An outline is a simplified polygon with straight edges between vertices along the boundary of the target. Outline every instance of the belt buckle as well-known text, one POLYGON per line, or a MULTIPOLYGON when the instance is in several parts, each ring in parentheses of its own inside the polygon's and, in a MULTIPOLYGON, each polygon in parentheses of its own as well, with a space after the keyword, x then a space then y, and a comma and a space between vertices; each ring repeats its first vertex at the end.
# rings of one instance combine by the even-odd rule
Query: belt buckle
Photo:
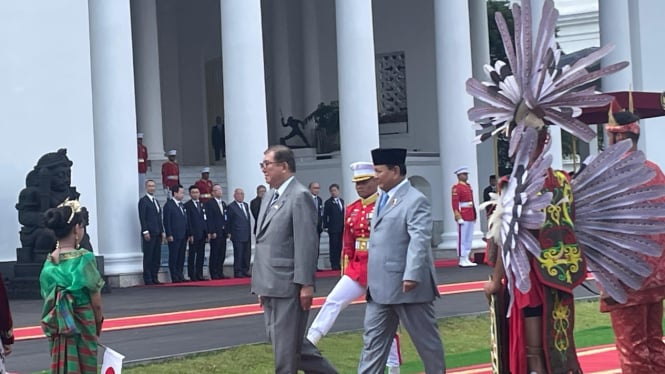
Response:
POLYGON ((369 247, 368 242, 368 238, 357 238, 355 242, 355 246, 356 250, 363 251, 367 251, 369 247))

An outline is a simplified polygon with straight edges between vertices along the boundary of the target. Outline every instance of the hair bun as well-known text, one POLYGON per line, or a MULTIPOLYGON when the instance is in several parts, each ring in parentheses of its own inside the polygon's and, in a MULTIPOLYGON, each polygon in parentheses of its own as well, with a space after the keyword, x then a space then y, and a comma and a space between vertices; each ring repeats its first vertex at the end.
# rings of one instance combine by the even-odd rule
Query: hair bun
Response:
POLYGON ((66 226, 65 210, 70 210, 70 207, 63 207, 59 208, 55 208, 47 210, 45 214, 45 226, 55 231, 65 226, 66 226))

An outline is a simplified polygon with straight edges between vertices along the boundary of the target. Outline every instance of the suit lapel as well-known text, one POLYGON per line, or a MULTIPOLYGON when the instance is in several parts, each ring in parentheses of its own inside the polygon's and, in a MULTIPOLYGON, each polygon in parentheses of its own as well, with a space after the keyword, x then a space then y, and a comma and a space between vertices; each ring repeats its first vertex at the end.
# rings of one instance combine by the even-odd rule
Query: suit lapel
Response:
MULTIPOLYGON (((291 192, 297 182, 294 178, 286 188, 283 194, 281 194, 277 200, 270 206, 265 209, 269 209, 265 215, 265 218, 261 226, 261 230, 265 229, 265 228, 275 215, 285 204, 291 196, 291 192)), ((274 194, 274 191, 271 195, 271 201, 274 194)), ((270 202, 270 199, 266 203, 270 202)))
POLYGON ((391 198, 387 201, 379 213, 380 214, 376 217, 375 224, 376 226, 382 219, 382 218, 390 212, 404 200, 403 198, 410 186, 410 182, 407 181, 404 185, 399 188, 391 198))
POLYGON ((272 189, 270 193, 266 193, 261 201, 261 203, 258 217, 259 219, 258 225, 259 229, 259 232, 257 232, 257 236, 258 236, 263 228, 264 222, 265 222, 267 205, 271 200, 276 190, 272 189))

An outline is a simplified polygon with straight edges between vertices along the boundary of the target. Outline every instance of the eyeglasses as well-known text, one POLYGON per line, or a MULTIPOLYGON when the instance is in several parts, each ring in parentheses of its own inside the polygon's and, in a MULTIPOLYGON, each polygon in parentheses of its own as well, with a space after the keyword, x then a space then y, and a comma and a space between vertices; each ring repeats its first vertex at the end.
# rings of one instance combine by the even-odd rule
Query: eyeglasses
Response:
POLYGON ((264 161, 259 163, 259 166, 261 169, 266 168, 270 165, 284 162, 285 161, 264 161))

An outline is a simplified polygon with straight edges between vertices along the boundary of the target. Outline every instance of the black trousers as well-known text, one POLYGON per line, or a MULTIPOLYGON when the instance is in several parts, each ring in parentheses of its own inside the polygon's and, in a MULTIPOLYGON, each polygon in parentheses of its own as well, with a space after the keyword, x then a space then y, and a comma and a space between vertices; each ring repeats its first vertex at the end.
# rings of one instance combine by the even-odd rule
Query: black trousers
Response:
POLYGON ((175 239, 175 237, 173 241, 168 243, 169 249, 169 262, 168 262, 170 274, 172 282, 184 280, 184 276, 183 272, 184 268, 185 252, 186 250, 187 238, 175 239))
POLYGON ((162 236, 160 232, 159 234, 150 234, 150 240, 146 241, 142 235, 143 268, 143 276, 145 284, 150 284, 158 280, 158 275, 161 259, 161 250, 162 236))
POLYGON ((203 277, 204 250, 205 244, 205 237, 199 239, 195 239, 189 246, 187 261, 188 275, 190 279, 194 280, 199 279, 203 277))
POLYGON ((217 239, 211 239, 210 244, 209 271, 211 278, 218 279, 223 277, 223 263, 226 256, 226 234, 219 236, 219 233, 217 239))
POLYGON ((249 273, 249 268, 251 253, 251 247, 249 241, 236 241, 232 240, 234 255, 234 277, 242 276, 249 273))
POLYGON ((329 253, 331 266, 332 270, 341 270, 341 254, 342 248, 343 232, 335 233, 329 233, 329 253))

